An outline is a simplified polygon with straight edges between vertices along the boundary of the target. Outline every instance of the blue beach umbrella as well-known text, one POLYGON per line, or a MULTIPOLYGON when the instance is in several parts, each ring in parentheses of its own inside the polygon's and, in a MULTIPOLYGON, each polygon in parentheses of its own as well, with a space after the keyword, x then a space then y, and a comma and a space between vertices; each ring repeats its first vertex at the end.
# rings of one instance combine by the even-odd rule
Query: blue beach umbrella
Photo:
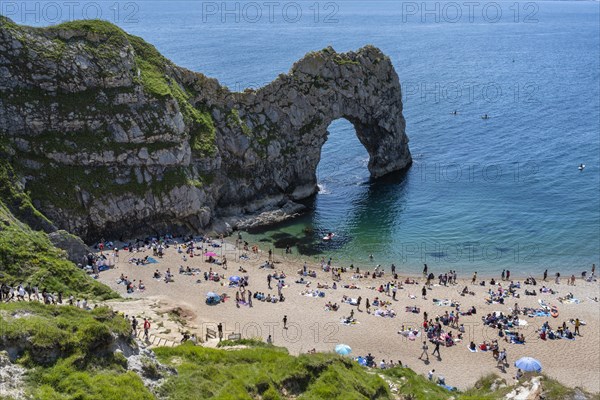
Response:
POLYGON ((208 292, 206 295, 207 298, 211 298, 220 299, 220 296, 217 294, 213 292, 208 292))
POLYGON ((528 372, 534 371, 539 373, 542 369, 541 363, 537 360, 533 358, 529 357, 523 357, 521 358, 515 362, 515 366, 523 371, 528 372))
POLYGON ((335 348, 335 352, 338 354, 342 355, 346 355, 350 354, 352 350, 350 347, 350 346, 343 344, 338 344, 335 348))
POLYGON ((359 357, 355 360, 362 366, 366 366, 367 364, 367 362, 365 358, 363 357, 359 357))
POLYGON ((241 278, 238 276, 231 276, 229 279, 229 281, 234 282, 239 282, 241 278))

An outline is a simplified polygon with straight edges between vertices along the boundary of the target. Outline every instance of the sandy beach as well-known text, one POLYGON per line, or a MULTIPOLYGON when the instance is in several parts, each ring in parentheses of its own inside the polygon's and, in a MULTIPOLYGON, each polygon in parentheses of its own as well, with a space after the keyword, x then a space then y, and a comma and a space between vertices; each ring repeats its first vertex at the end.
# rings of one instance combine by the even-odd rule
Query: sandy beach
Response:
MULTIPOLYGON (((321 265, 307 260, 307 269, 316 271, 317 277, 304 277, 311 285, 295 283, 305 263, 299 258, 287 259, 274 255, 274 270, 259 268, 269 259, 266 252, 239 251, 234 244, 225 242, 222 247, 204 247, 185 259, 172 243, 161 258, 153 255, 153 249, 144 248, 139 252, 120 251, 114 268, 101 272, 99 279, 126 298, 141 300, 114 302, 111 306, 127 314, 157 318, 148 305, 156 302, 164 310, 180 307, 184 311, 185 329, 203 339, 207 328, 215 329, 222 322, 225 333, 241 333, 243 338, 260 337, 265 341, 270 334, 275 345, 287 347, 292 355, 314 350, 321 352, 332 352, 336 344, 343 343, 352 347, 352 356, 372 354, 378 364, 382 360, 400 362, 423 375, 433 368, 448 384, 463 389, 473 385, 478 378, 490 373, 496 373, 511 381, 516 372, 513 362, 523 356, 531 356, 541 361, 544 373, 571 387, 579 386, 596 393, 600 391, 600 304, 591 299, 600 297, 598 281, 586 282, 579 276, 574 287, 567 284, 566 276, 556 285, 553 276, 544 282, 538 276, 537 286, 523 285, 523 279, 512 279, 521 282, 521 288, 515 292, 521 297, 507 297, 504 304, 487 304, 489 281, 483 286, 471 284, 471 276, 460 275, 457 285, 438 285, 437 275, 448 271, 432 270, 436 277, 424 300, 420 294, 426 280, 416 276, 417 284, 404 284, 397 290, 396 299, 373 289, 394 280, 389 271, 381 278, 355 278, 352 270, 342 273, 336 289, 332 289, 332 273, 321 270, 321 265), (448 305, 435 305, 433 299, 447 300, 451 303, 459 302, 461 311, 476 306, 477 314, 461 316, 459 323, 464 324, 465 332, 462 341, 450 347, 441 347, 441 357, 432 356, 433 344, 429 343, 429 362, 419 360, 424 334, 412 340, 398 333, 402 328, 421 329, 424 310, 430 319, 456 309, 448 305), (526 344, 512 344, 497 336, 498 330, 484 325, 481 317, 494 312, 509 313, 513 306, 539 308, 539 299, 558 307, 558 318, 519 316, 528 324, 514 329, 526 337, 526 344), (249 277, 248 291, 277 295, 277 280, 272 279, 272 290, 268 290, 267 275, 282 271, 287 275, 283 290, 285 302, 269 303, 253 299, 253 304, 236 306, 236 287, 229 287, 229 276, 249 277), (546 320, 554 330, 565 321, 570 330, 575 326, 568 320, 576 318, 586 322, 575 340, 541 340, 537 331, 546 320), (477 344, 497 339, 501 349, 506 348, 509 367, 503 372, 490 352, 471 352, 468 347, 471 341, 477 344), (394 318, 378 316, 375 312, 379 307, 371 306, 371 313, 366 313, 365 300, 373 303, 375 296, 392 304, 380 309, 397 313, 394 318), (146 288, 128 294, 124 285, 117 282, 122 273, 137 284, 141 278, 146 288), (206 292, 226 293, 229 297, 225 302, 215 305, 206 305, 206 292), (215 252, 218 261, 227 256, 227 270, 220 265, 208 263, 203 255, 207 250, 215 252), (153 279, 153 272, 158 269, 163 275, 169 267, 175 280, 167 284, 163 279, 153 279), (203 275, 211 269, 225 278, 217 282, 206 280, 203 275), (144 265, 136 265, 128 260, 151 256, 157 262, 144 265), (362 299, 361 308, 341 302, 343 296, 362 299), (562 304, 557 298, 571 293, 580 303, 562 304), (194 275, 178 274, 180 265, 201 271, 194 275), (358 323, 347 325, 340 322, 353 311, 358 323), (324 291, 323 298, 300 294, 308 290, 324 291), (330 301, 340 306, 338 311, 326 311, 325 304, 330 301), (543 285, 558 292, 554 294, 539 292, 543 285), (466 286, 475 294, 461 296, 460 291, 466 286), (420 313, 406 312, 406 307, 420 307, 420 313), (525 289, 536 290, 537 295, 525 296, 525 289), (248 259, 239 260, 237 256, 246 252, 248 259), (283 328, 283 317, 287 315, 287 329, 283 328), (357 289, 344 288, 344 285, 357 285, 357 289), (330 287, 317 289, 319 283, 330 287), (239 272, 240 266, 248 272, 239 272)), ((174 342, 182 338, 176 328, 167 330, 153 326, 152 333, 174 342)), ((452 331, 455 338, 459 330, 444 325, 444 331, 452 331)), ((401 274, 397 282, 404 282, 407 277, 401 274)), ((215 346, 215 338, 204 345, 215 346)), ((510 282, 496 282, 506 288, 510 282)), ((112 251, 103 251, 111 259, 112 251)), ((221 239, 213 242, 221 245, 221 239)))

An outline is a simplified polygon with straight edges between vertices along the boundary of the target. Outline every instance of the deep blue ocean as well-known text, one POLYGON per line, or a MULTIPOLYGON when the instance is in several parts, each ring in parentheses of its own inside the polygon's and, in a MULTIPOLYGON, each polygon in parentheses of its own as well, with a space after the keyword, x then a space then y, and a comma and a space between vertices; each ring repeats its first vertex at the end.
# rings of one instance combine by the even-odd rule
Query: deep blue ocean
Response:
POLYGON ((338 51, 355 50, 369 43, 379 47, 391 58, 403 87, 404 113, 414 164, 405 175, 373 182, 369 180, 366 151, 360 144, 350 123, 341 119, 331 124, 318 169, 320 192, 311 204, 311 213, 270 230, 244 235, 266 247, 284 243, 299 244, 292 251, 362 266, 395 264, 401 272, 420 272, 425 262, 435 271, 455 270, 494 274, 507 267, 514 274, 540 273, 544 270, 578 273, 600 263, 600 2, 585 1, 489 2, 333 1, 213 2, 212 1, 152 1, 14 2, 0 1, 0 11, 17 22, 44 26, 68 19, 86 17, 107 19, 154 44, 164 55, 180 65, 216 78, 233 90, 263 86, 308 52, 331 45, 338 51), (337 234, 330 244, 320 239, 328 230, 337 234))

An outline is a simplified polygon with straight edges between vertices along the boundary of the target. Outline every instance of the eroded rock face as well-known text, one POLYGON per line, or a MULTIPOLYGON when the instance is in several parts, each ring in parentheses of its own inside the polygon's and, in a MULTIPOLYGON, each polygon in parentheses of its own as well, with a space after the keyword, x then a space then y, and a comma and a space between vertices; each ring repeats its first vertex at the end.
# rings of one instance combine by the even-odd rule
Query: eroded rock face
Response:
POLYGON ((75 264, 80 263, 82 259, 92 251, 80 238, 69 233, 63 230, 58 230, 51 233, 48 236, 52 244, 56 247, 63 250, 67 253, 67 258, 75 264))
POLYGON ((41 30, 18 26, 6 19, 0 19, 0 134, 10 150, 12 164, 21 175, 36 205, 60 227, 89 239, 135 232, 201 230, 224 220, 235 221, 235 216, 270 211, 311 195, 316 192, 316 169, 329 124, 337 118, 349 119, 370 156, 368 168, 373 178, 409 167, 411 160, 402 109, 400 82, 388 57, 369 45, 356 52, 338 53, 330 48, 308 54, 284 74, 260 90, 232 93, 215 80, 173 65, 148 44, 107 23, 95 21, 69 23, 41 30))

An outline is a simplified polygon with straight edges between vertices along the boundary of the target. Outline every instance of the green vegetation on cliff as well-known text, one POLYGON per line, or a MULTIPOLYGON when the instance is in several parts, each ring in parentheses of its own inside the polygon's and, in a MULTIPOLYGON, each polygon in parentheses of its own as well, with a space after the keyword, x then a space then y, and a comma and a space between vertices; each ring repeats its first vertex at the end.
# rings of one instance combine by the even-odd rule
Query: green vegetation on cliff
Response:
POLYGON ((64 252, 54 247, 45 232, 33 230, 31 226, 40 229, 50 229, 51 224, 46 217, 36 210, 27 194, 23 192, 15 174, 10 166, 5 160, 4 153, 0 149, 0 207, 0 281, 14 285, 20 283, 30 283, 53 292, 62 292, 64 296, 73 295, 82 297, 106 299, 118 296, 106 286, 92 279, 82 270, 66 259, 64 252))
POLYGON ((160 394, 170 399, 257 399, 279 399, 288 398, 311 399, 391 399, 392 397, 385 381, 376 375, 368 373, 354 361, 332 354, 314 354, 295 357, 289 355, 285 349, 271 346, 263 346, 231 351, 218 350, 189 345, 184 345, 174 348, 156 348, 156 354, 161 361, 177 367, 178 375, 169 378, 161 389, 160 394))
MULTIPOLYGON (((28 369, 23 384, 25 392, 31 398, 42 400, 119 400, 123 398, 141 400, 161 398, 170 400, 201 399, 239 400, 248 399, 272 400, 277 399, 374 399, 446 400, 451 397, 457 400, 500 400, 515 388, 496 376, 483 377, 471 390, 463 392, 450 392, 409 369, 400 367, 384 370, 370 370, 360 366, 349 358, 330 353, 305 354, 297 357, 289 355, 287 350, 254 340, 222 343, 222 347, 243 346, 239 349, 211 349, 187 343, 176 347, 154 349, 158 360, 177 372, 171 374, 145 356, 138 358, 141 368, 137 374, 128 368, 128 361, 123 354, 114 351, 115 347, 135 349, 129 335, 129 322, 108 308, 102 307, 87 311, 76 307, 44 305, 40 303, 0 303, 0 350, 8 350, 12 361, 28 369), (139 373, 146 379, 164 378, 161 385, 151 391, 145 385, 139 373)), ((543 399, 599 399, 598 395, 591 395, 580 390, 566 388, 555 381, 541 376, 543 399)))
POLYGON ((101 307, 88 311, 69 306, 50 306, 39 303, 21 303, 0 304, 0 348, 9 350, 16 358, 15 362, 27 368, 28 372, 25 378, 25 392, 31 398, 43 400, 91 399, 102 400, 122 399, 125 387, 128 399, 153 399, 152 394, 144 386, 141 378, 133 372, 127 372, 127 360, 120 354, 113 352, 113 347, 118 341, 127 346, 131 345, 129 337, 130 328, 128 322, 108 308, 101 307))
POLYGON ((157 51, 155 47, 149 44, 139 37, 128 35, 129 40, 135 51, 137 64, 141 81, 146 91, 159 98, 171 97, 176 100, 186 123, 190 126, 190 144, 192 149, 202 156, 213 156, 216 150, 215 137, 215 125, 208 110, 196 108, 190 101, 192 95, 167 74, 167 67, 172 64, 157 51))
MULTIPOLYGON (((194 102, 194 92, 176 80, 177 73, 171 62, 162 56, 153 46, 106 21, 96 20, 74 21, 43 28, 20 26, 2 16, 0 28, 7 31, 25 50, 11 60, 16 71, 25 71, 37 66, 47 68, 45 63, 58 64, 60 70, 77 65, 73 61, 74 51, 82 56, 83 62, 95 67, 99 79, 97 83, 84 83, 79 76, 70 83, 73 89, 64 89, 70 85, 61 84, 51 85, 52 89, 33 86, 3 92, 3 101, 17 113, 25 115, 33 109, 72 116, 90 122, 70 132, 49 131, 25 137, 21 150, 13 158, 13 166, 21 176, 37 176, 27 184, 33 199, 41 201, 45 207, 56 206, 74 216, 85 214, 86 205, 82 198, 87 195, 93 200, 108 192, 114 195, 164 194, 177 187, 190 184, 198 186, 206 182, 190 168, 167 169, 163 175, 151 174, 151 182, 139 180, 147 171, 131 169, 115 175, 116 168, 109 166, 97 167, 98 161, 83 169, 69 168, 66 160, 77 156, 86 160, 120 159, 134 156, 145 149, 152 156, 159 151, 175 153, 180 151, 181 139, 172 134, 169 119, 165 123, 155 109, 173 110, 174 104, 181 111, 189 133, 189 142, 194 154, 202 157, 211 156, 216 152, 216 134, 212 116, 205 106, 194 102), (122 136, 131 129, 131 121, 141 121, 139 128, 148 140, 125 142, 122 138, 116 139, 115 129, 122 136), (95 123, 93 118, 102 119, 100 115, 115 115, 121 126, 95 123), (123 71, 123 65, 130 65, 131 71, 123 71)), ((71 72, 77 75, 78 69, 74 66, 71 72)))
POLYGON ((117 295, 106 286, 90 278, 87 274, 65 258, 64 252, 54 247, 51 243, 46 233, 33 230, 15 218, 4 206, 0 204, 0 263, 1 281, 14 285, 21 283, 31 283, 52 292, 62 292, 64 297, 72 294, 80 298, 86 297, 104 299, 117 297, 117 295))

